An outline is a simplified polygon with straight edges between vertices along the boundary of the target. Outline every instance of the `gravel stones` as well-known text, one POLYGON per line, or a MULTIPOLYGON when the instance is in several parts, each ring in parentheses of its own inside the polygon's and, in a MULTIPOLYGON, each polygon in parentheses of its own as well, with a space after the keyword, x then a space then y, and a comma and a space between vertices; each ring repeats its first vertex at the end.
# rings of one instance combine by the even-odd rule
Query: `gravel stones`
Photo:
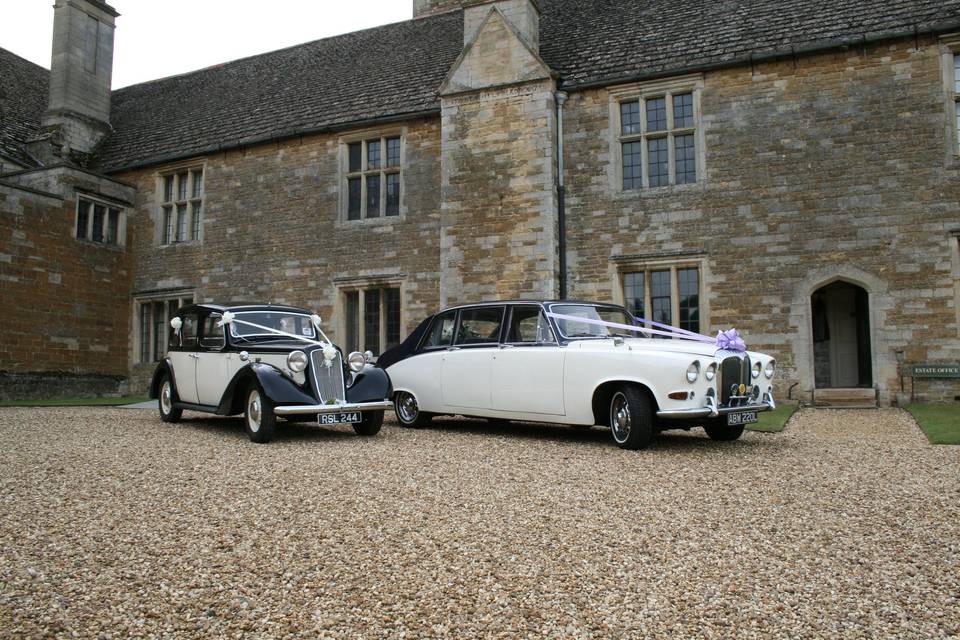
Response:
POLYGON ((960 447, 930 447, 904 411, 802 410, 782 434, 751 433, 734 443, 713 443, 701 432, 666 432, 647 451, 618 450, 606 431, 438 418, 430 429, 405 430, 390 420, 377 438, 357 438, 350 429, 281 424, 274 444, 249 444, 240 421, 189 414, 180 425, 163 424, 154 411, 72 408, 0 410, 0 636, 7 637, 384 637, 845 637, 858 636, 947 637, 960 635, 960 447))

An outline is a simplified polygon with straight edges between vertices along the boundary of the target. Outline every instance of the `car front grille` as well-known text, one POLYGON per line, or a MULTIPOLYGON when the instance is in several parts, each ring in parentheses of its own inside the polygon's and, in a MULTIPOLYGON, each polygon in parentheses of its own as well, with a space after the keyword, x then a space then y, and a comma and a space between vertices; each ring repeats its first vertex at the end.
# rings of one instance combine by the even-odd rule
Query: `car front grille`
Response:
POLYGON ((337 402, 342 404, 345 400, 345 394, 342 355, 338 352, 328 368, 324 359, 322 349, 316 349, 311 354, 311 374, 313 381, 314 389, 322 403, 337 402))
POLYGON ((751 385, 751 367, 749 355, 744 354, 731 356, 724 358, 719 366, 718 388, 720 395, 720 406, 728 406, 733 399, 733 404, 740 404, 742 400, 741 394, 733 392, 733 385, 745 384, 746 388, 743 396, 749 396, 751 385))

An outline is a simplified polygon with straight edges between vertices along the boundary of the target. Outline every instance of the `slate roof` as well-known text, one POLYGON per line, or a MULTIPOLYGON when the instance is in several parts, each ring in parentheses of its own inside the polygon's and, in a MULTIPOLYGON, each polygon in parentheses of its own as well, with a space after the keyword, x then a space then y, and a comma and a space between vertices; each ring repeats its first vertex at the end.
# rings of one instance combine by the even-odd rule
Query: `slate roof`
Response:
MULTIPOLYGON (((329 38, 115 91, 112 100, 112 133, 99 152, 97 169, 109 172, 305 133, 438 112, 440 107, 437 90, 462 48, 462 11, 451 12, 329 38)), ((538 0, 541 7, 541 54, 568 90, 745 63, 770 57, 860 43, 890 37, 960 29, 960 0, 538 0)), ((46 79, 16 77, 13 86, 27 87, 29 95, 11 102, 22 102, 23 124, 8 139, 34 131, 45 103, 46 79)), ((3 65, 8 56, 0 58, 0 92, 8 83, 3 65)), ((0 124, 4 132, 13 125, 0 124)))
POLYGON ((29 168, 34 168, 37 164, 23 149, 23 143, 38 133, 42 115, 47 106, 48 94, 49 74, 47 70, 3 49, 0 49, 0 153, 29 168))
POLYGON ((567 88, 571 88, 736 64, 784 53, 808 51, 908 34, 954 29, 960 26, 960 0, 543 0, 539 0, 542 8, 541 29, 541 56, 560 74, 567 88))

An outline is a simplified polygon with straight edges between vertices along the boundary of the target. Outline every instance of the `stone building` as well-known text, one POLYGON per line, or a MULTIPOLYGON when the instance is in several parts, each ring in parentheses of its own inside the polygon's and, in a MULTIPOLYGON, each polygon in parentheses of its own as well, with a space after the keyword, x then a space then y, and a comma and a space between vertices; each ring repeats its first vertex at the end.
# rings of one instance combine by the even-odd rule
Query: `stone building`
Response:
MULTIPOLYGON (((164 351, 167 319, 184 300, 265 300, 313 307, 344 346, 381 352, 437 307, 480 299, 569 297, 623 302, 639 315, 705 333, 736 326, 752 348, 777 355, 780 398, 823 399, 834 389, 861 389, 887 403, 896 397, 909 364, 960 362, 960 139, 957 134, 960 81, 960 0, 874 3, 746 0, 734 3, 600 0, 414 0, 413 20, 335 37, 110 92, 114 11, 100 0, 56 0, 53 65, 50 73, 0 50, 0 295, 0 369, 9 379, 125 378, 138 391, 164 351)), ((960 389, 954 381, 916 381, 922 397, 953 399, 960 389)))

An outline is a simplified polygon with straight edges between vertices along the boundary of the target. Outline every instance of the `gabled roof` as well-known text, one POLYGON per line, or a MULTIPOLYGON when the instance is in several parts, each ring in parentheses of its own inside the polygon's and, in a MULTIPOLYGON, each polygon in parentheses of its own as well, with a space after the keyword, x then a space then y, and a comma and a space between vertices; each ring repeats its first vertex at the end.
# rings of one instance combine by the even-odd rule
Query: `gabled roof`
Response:
POLYGON ((113 92, 111 121, 115 130, 99 153, 98 168, 107 171, 224 149, 333 127, 347 123, 421 114, 439 109, 436 91, 462 47, 462 14, 450 13, 333 37, 170 78, 136 85, 113 92))
POLYGON ((25 167, 34 168, 38 163, 24 151, 24 143, 37 135, 40 129, 42 115, 47 107, 49 78, 49 71, 0 47, 0 153, 25 167))
MULTIPOLYGON (((100 149, 96 164, 99 171, 110 172, 309 133, 439 112, 438 90, 462 49, 463 14, 456 11, 338 36, 118 90, 113 93, 111 123, 115 130, 100 149)), ((880 39, 960 29, 960 0, 537 0, 542 10, 540 54, 568 90, 742 64, 766 58, 859 44, 880 39)), ((36 133, 45 104, 49 72, 0 49, 0 152, 29 161, 18 144, 36 133)))

